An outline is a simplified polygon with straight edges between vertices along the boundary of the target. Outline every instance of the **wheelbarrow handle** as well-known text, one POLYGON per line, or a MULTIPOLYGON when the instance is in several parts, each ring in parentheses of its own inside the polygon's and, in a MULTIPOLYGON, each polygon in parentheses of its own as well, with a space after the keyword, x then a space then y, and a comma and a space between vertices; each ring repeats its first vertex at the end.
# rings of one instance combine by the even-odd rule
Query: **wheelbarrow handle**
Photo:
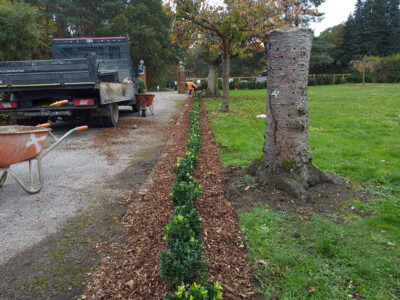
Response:
POLYGON ((38 127, 43 128, 47 128, 51 127, 51 124, 49 123, 43 123, 45 124, 40 124, 35 127, 38 127))
POLYGON ((41 158, 48 154, 51 151, 56 147, 71 134, 76 131, 79 131, 88 129, 88 126, 81 126, 70 130, 68 132, 58 139, 54 136, 53 137, 55 138, 56 142, 52 144, 49 148, 45 149, 41 155, 40 156, 41 158))

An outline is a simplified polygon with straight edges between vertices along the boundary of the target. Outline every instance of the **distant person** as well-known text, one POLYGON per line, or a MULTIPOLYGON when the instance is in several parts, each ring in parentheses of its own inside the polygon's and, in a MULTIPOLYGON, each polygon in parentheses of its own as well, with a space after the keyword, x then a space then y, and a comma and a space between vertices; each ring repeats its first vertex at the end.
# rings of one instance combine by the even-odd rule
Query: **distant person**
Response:
POLYGON ((194 94, 195 89, 197 89, 197 85, 192 81, 190 79, 187 83, 188 91, 190 96, 193 92, 194 94))

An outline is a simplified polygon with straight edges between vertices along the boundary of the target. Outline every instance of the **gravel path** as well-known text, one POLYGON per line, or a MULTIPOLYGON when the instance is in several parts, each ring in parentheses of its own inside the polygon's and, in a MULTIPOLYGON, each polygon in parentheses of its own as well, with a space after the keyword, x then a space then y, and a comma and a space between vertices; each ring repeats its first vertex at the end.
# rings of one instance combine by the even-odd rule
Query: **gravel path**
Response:
MULTIPOLYGON (((174 92, 156 93, 154 104, 155 116, 148 113, 146 118, 139 117, 137 113, 132 113, 130 108, 124 107, 120 108, 121 121, 118 127, 105 129, 101 128, 90 128, 89 130, 75 133, 56 149, 43 159, 44 180, 45 184, 41 192, 35 195, 30 195, 24 192, 12 178, 8 178, 0 192, 0 266, 10 271, 8 264, 17 257, 22 257, 28 261, 31 257, 30 253, 37 252, 37 245, 45 246, 47 239, 63 230, 72 219, 82 216, 88 209, 105 204, 116 203, 129 192, 138 187, 151 169, 159 155, 159 148, 166 142, 162 130, 179 112, 187 96, 178 94, 174 92), (132 129, 132 125, 138 125, 138 129, 132 129)), ((53 133, 58 137, 78 124, 60 122, 53 125, 53 133)), ((27 181, 28 177, 27 163, 12 165, 12 170, 27 181)), ((0 282, 7 282, 4 272, 0 277, 0 282)), ((5 287, 0 284, 0 295, 4 296, 1 291, 5 287)), ((14 278, 19 275, 13 274, 14 278)))

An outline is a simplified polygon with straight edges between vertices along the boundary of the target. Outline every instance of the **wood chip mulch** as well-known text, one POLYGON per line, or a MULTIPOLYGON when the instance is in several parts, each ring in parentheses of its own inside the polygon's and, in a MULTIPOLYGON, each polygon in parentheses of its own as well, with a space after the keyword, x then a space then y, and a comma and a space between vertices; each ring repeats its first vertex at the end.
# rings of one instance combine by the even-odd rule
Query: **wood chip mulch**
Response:
POLYGON ((188 105, 175 126, 168 131, 170 135, 169 142, 162 148, 163 155, 155 167, 145 187, 131 195, 130 199, 125 199, 126 204, 129 205, 127 212, 123 219, 123 232, 124 244, 113 244, 111 249, 102 249, 106 256, 92 276, 92 281, 88 284, 86 294, 81 298, 96 299, 162 299, 169 291, 167 285, 159 275, 159 255, 162 249, 166 247, 165 241, 161 238, 165 235, 165 226, 173 215, 172 203, 170 197, 173 183, 176 178, 172 170, 176 164, 178 156, 183 156, 186 150, 189 124, 188 114, 192 105, 188 105))
MULTIPOLYGON (((188 105, 175 126, 166 131, 170 136, 169 142, 163 147, 163 154, 158 162, 144 187, 125 200, 128 209, 122 223, 123 228, 122 237, 125 241, 106 246, 99 246, 105 257, 92 275, 92 280, 88 285, 83 299, 161 299, 171 290, 159 275, 159 254, 166 245, 162 238, 165 234, 165 226, 172 216, 173 210, 170 195, 173 183, 176 178, 172 171, 178 156, 183 156, 186 150, 189 123, 188 114, 192 105, 188 105)), ((209 276, 212 281, 222 283, 224 299, 248 299, 253 298, 253 279, 244 244, 242 240, 239 228, 235 221, 235 212, 232 204, 224 200, 224 195, 226 190, 224 169, 218 159, 218 153, 203 104, 201 105, 200 121, 202 136, 202 140, 199 163, 194 173, 194 177, 198 179, 203 189, 203 194, 197 201, 196 205, 203 219, 203 231, 202 238, 204 245, 205 257, 208 261, 209 276)))
POLYGON ((200 113, 200 121, 202 140, 199 159, 199 163, 194 173, 194 177, 198 180, 203 189, 203 195, 196 201, 196 206, 203 220, 203 233, 202 238, 205 250, 205 256, 209 262, 209 276, 212 281, 221 283, 223 290, 223 299, 250 299, 254 297, 253 287, 253 278, 251 268, 247 258, 246 249, 241 237, 240 230, 235 221, 236 217, 234 207, 231 202, 224 200, 226 188, 225 183, 225 171, 218 158, 218 152, 203 103, 202 102, 200 113))

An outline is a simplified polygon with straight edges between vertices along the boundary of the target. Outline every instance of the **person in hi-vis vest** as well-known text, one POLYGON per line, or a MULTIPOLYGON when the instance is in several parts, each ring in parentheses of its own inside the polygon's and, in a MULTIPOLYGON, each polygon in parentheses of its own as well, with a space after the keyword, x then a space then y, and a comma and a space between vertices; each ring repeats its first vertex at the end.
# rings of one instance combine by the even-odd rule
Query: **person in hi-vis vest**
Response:
POLYGON ((197 87, 195 83, 193 81, 189 80, 187 83, 187 84, 189 95, 191 95, 197 87))

